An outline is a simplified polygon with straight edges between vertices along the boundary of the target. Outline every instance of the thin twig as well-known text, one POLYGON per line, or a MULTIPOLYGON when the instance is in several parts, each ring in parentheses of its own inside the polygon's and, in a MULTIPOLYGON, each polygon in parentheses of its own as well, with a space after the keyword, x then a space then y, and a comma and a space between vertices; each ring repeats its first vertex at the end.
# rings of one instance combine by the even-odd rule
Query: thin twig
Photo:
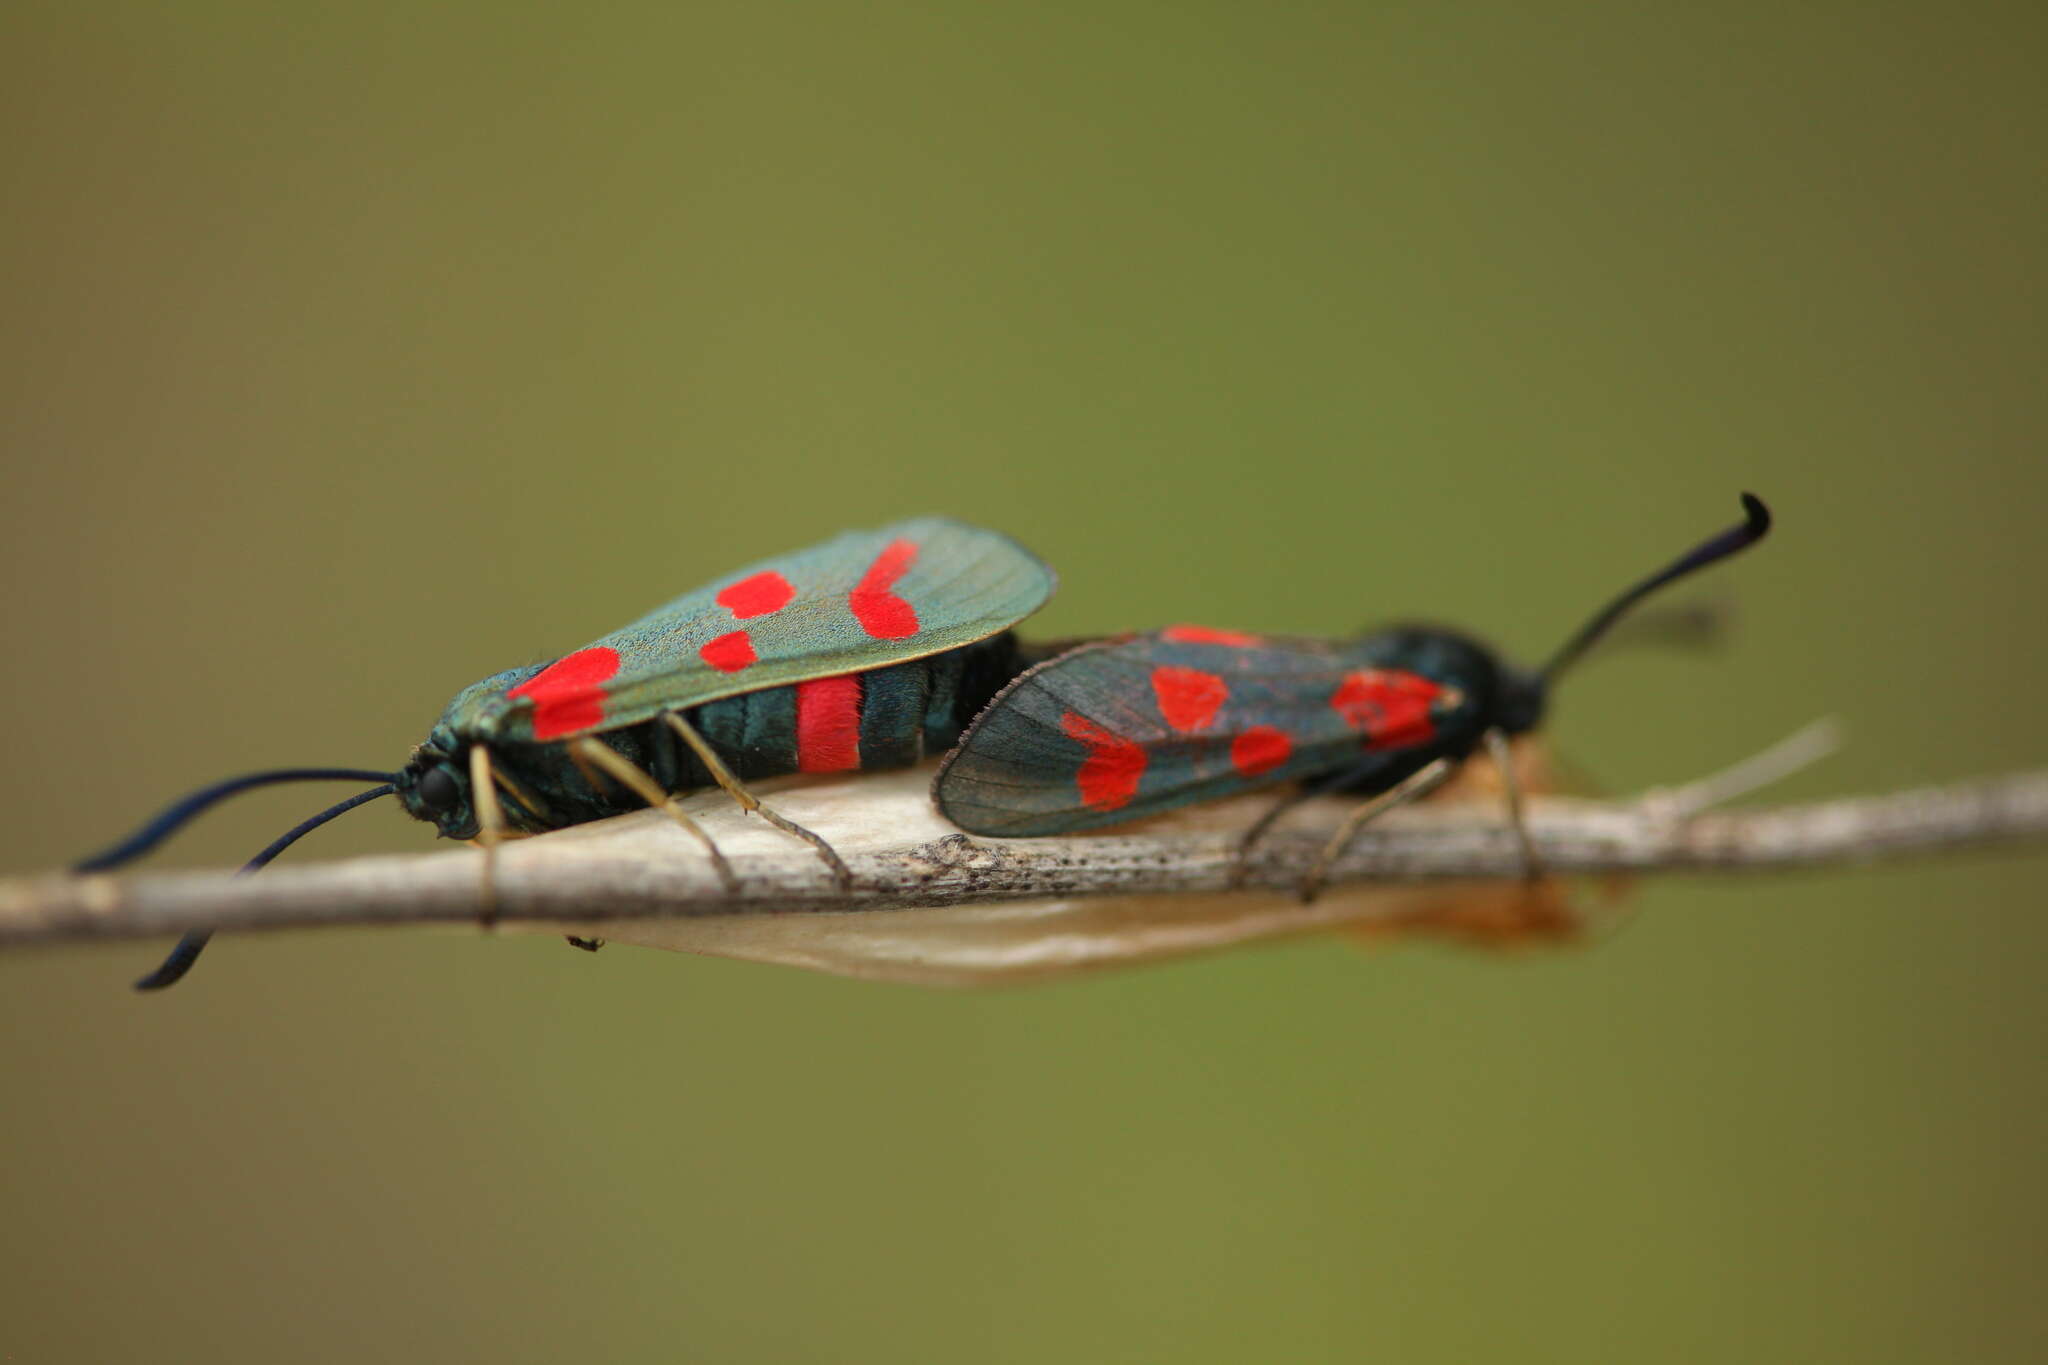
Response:
MULTIPOLYGON (((497 915, 501 924, 789 963, 872 977, 943 982, 1010 978, 1161 955, 1274 934, 1414 917, 1418 882, 1441 900, 1447 882, 1512 881, 1525 861, 1496 804, 1468 800, 1397 812, 1361 831, 1331 868, 1332 893, 1306 907, 1291 893, 1348 805, 1328 798, 1305 803, 1261 842, 1240 893, 1223 895, 1240 836, 1265 799, 1220 803, 1094 835, 1014 841, 964 835, 932 811, 922 771, 791 786, 776 797, 783 810, 832 842, 857 879, 845 892, 809 848, 753 821, 715 790, 684 802, 721 845, 739 876, 728 888, 698 847, 665 814, 649 811, 508 844, 500 850, 497 915)), ((1755 870, 1842 865, 2048 836, 2048 771, 1904 792, 1765 809, 1688 814, 1668 799, 1601 803, 1549 798, 1531 802, 1529 832, 1544 867, 1560 874, 1755 870)), ((168 935, 192 929, 255 930, 319 926, 474 922, 480 912, 477 852, 452 850, 269 869, 257 877, 173 871, 129 877, 56 875, 0 881, 0 945, 168 935)))

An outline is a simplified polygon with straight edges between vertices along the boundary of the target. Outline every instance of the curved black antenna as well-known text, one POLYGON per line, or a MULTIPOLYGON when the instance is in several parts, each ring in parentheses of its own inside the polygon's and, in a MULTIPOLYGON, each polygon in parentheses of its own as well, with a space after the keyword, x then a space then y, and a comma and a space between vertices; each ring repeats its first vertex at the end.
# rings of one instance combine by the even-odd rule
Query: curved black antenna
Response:
POLYGON ((195 792, 172 804, 120 843, 74 865, 73 872, 86 873, 106 870, 142 856, 212 805, 239 792, 259 786, 293 781, 332 780, 394 782, 395 773, 343 768, 306 768, 263 771, 232 778, 195 792))
MULTIPOLYGON (((387 781, 379 786, 351 797, 305 820, 273 841, 244 865, 236 875, 251 873, 266 865, 303 836, 343 814, 370 801, 395 792, 395 785, 387 781)), ((186 932, 156 969, 134 983, 134 989, 141 991, 160 990, 176 983, 191 969, 211 938, 212 930, 186 932)), ((331 774, 335 770, 313 770, 331 774)))
POLYGON ((1762 539, 1772 526, 1771 514, 1763 501, 1746 491, 1740 495, 1746 518, 1745 522, 1720 533, 1620 595, 1580 628, 1541 669, 1538 678, 1546 684, 1583 654, 1634 604, 1663 586, 1732 555, 1762 539))

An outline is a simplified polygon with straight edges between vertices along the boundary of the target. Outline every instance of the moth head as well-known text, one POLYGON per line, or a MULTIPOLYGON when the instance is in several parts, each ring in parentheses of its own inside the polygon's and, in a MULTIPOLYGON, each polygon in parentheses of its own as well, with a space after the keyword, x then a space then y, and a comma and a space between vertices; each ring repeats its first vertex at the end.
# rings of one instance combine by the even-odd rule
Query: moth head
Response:
POLYGON ((469 777, 459 744, 438 732, 432 739, 416 748, 404 768, 396 776, 394 784, 403 806, 414 818, 435 825, 442 837, 464 839, 475 837, 479 826, 472 806, 469 777))

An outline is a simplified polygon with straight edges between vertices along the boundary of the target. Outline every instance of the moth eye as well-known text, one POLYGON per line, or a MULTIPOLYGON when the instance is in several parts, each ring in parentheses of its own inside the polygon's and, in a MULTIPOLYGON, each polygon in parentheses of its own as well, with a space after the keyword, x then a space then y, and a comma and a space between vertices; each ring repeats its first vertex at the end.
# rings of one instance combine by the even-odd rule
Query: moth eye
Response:
POLYGON ((416 789, 419 802, 423 809, 432 815, 439 815, 455 805, 460 795, 459 784, 445 769, 437 767, 425 773, 420 780, 416 789))

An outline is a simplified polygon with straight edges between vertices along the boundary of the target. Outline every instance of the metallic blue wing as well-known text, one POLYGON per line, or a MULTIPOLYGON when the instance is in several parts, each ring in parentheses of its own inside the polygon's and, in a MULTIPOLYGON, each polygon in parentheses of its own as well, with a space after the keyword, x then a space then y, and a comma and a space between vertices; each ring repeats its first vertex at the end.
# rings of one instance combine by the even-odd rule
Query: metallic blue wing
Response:
POLYGON ((1068 832, 1114 824, 1272 784, 1344 771, 1366 755, 1419 748, 1463 726, 1476 701, 1454 683, 1377 665, 1365 644, 1246 636, 1188 627, 1077 648, 1023 674, 995 697, 938 772, 933 793, 941 812, 965 830, 992 835, 1027 836, 1068 832))

